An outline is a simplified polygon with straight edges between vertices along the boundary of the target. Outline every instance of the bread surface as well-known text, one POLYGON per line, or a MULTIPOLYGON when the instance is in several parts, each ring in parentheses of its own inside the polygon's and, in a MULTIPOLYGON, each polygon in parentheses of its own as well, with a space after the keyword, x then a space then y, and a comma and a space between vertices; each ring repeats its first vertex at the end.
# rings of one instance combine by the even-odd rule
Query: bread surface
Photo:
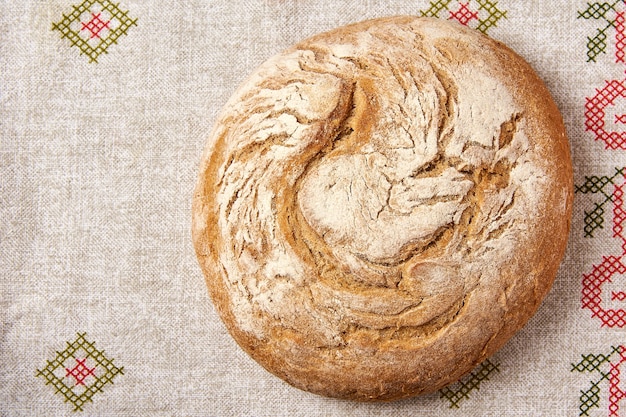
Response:
POLYGON ((562 117, 542 81, 522 58, 500 43, 459 24, 427 18, 393 17, 361 22, 312 37, 263 63, 241 86, 225 106, 208 140, 193 201, 193 240, 212 300, 228 329, 239 345, 265 368, 295 386, 318 394, 357 400, 389 400, 430 392, 452 383, 500 348, 536 311, 552 284, 564 253, 570 222, 573 191, 571 159, 562 117))

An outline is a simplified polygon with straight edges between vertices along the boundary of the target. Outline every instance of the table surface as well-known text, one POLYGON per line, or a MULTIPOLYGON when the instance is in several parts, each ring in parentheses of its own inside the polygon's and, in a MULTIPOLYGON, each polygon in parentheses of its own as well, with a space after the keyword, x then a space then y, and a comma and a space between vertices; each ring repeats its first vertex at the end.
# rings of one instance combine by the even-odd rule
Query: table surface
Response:
POLYGON ((26 0, 0 3, 0 416, 408 416, 626 416, 626 79, 626 3, 621 0, 597 2, 578 0, 529 1, 497 0, 189 0, 181 3, 158 0, 26 0), (458 383, 428 396, 381 404, 364 404, 325 398, 297 390, 268 373, 243 353, 229 336, 209 300, 190 238, 191 196, 203 147, 218 112, 238 85, 258 64, 299 40, 328 29, 369 18, 399 14, 424 15, 459 21, 506 43, 529 61, 544 80, 561 110, 570 138, 576 187, 573 222, 568 250, 553 288, 534 319, 501 350, 458 383))

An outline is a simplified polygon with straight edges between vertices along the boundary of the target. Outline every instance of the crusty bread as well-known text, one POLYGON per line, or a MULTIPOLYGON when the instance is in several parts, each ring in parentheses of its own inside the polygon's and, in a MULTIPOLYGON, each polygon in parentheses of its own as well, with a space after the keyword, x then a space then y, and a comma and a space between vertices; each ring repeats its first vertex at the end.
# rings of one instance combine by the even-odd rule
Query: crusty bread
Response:
POLYGON ((193 235, 196 251, 215 305, 232 336, 262 366, 297 387, 323 395, 360 400, 389 400, 434 391, 458 379, 502 346, 534 313, 552 285, 565 249, 570 222, 573 192, 571 158, 562 118, 546 87, 525 61, 501 43, 455 23, 426 18, 394 17, 362 22, 317 35, 266 61, 245 81, 224 108, 207 143, 193 200, 193 235))

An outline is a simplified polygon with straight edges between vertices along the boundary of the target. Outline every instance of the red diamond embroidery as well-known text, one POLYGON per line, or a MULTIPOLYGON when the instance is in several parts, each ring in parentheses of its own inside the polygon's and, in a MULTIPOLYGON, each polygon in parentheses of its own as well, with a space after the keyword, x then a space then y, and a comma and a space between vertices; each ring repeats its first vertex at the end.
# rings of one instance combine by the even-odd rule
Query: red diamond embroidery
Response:
POLYGON ((90 376, 94 376, 95 367, 91 368, 85 365, 87 358, 79 359, 75 358, 77 365, 71 369, 66 368, 66 377, 72 376, 75 380, 75 385, 85 385, 85 379, 90 376))
POLYGON ((96 14, 92 12, 92 19, 86 23, 82 23, 81 31, 86 30, 90 32, 91 34, 90 38, 96 38, 101 39, 100 34, 103 29, 109 29, 111 21, 107 20, 106 22, 101 19, 101 13, 96 14))
POLYGON ((450 11, 450 19, 453 19, 464 25, 466 25, 473 20, 478 20, 478 11, 472 12, 469 7, 469 2, 465 3, 459 3, 460 7, 456 12, 450 11))

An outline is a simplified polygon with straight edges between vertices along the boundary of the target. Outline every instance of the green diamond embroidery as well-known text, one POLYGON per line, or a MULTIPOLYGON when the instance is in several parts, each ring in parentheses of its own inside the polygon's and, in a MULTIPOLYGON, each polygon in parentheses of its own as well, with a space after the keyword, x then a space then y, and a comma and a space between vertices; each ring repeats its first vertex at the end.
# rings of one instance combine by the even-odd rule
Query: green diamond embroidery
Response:
POLYGON ((126 35, 131 26, 136 26, 137 19, 133 19, 128 16, 128 11, 123 11, 119 8, 119 4, 115 4, 108 0, 86 0, 78 6, 72 6, 72 12, 68 15, 63 14, 63 19, 57 23, 53 23, 52 30, 58 30, 63 38, 69 39, 72 46, 78 47, 82 54, 88 55, 90 62, 96 62, 100 55, 107 52, 110 45, 115 44, 122 35, 126 35))
POLYGON ((37 377, 43 377, 46 381, 46 385, 52 385, 56 392, 64 396, 66 402, 68 401, 74 405, 74 411, 83 411, 83 407, 86 402, 91 401, 93 396, 109 383, 113 384, 113 378, 119 374, 123 374, 123 367, 119 368, 113 364, 113 360, 106 357, 103 351, 96 349, 93 342, 86 341, 85 333, 78 333, 75 341, 67 342, 67 347, 62 351, 57 353, 56 358, 51 361, 47 361, 47 365, 41 370, 37 370, 37 377))
POLYGON ((501 11, 497 6, 498 1, 482 0, 476 0, 479 5, 479 11, 483 10, 487 12, 487 16, 480 20, 476 29, 486 34, 491 27, 497 26, 497 22, 502 18, 506 18, 506 11, 501 11))
POLYGON ((482 382, 489 379, 490 375, 494 372, 499 372, 499 364, 495 364, 488 359, 483 362, 471 373, 457 382, 440 390, 440 398, 446 398, 450 403, 450 408, 459 408, 459 403, 464 399, 468 399, 471 392, 475 390, 479 390, 482 382))

